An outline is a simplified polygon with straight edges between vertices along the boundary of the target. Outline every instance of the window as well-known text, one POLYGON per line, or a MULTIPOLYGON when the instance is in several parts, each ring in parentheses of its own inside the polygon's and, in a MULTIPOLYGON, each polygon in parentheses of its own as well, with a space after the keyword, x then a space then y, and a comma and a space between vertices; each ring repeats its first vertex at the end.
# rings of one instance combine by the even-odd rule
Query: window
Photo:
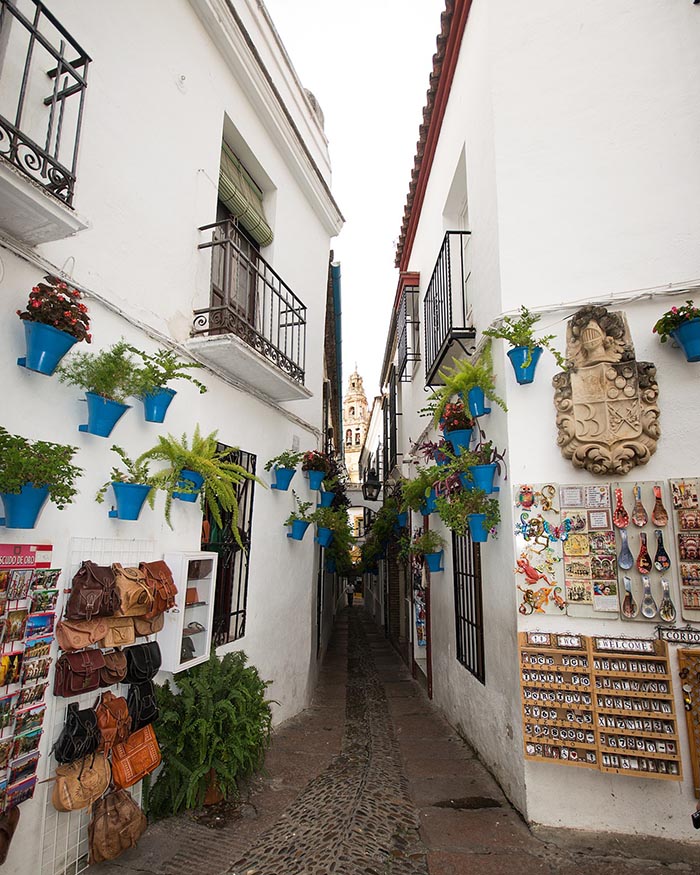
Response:
POLYGON ((397 338, 398 356, 397 375, 401 382, 409 382, 413 379, 414 365, 420 360, 419 309, 419 287, 417 274, 408 274, 402 277, 403 286, 399 303, 397 318, 397 338))
POLYGON ((346 430, 345 442, 347 446, 351 446, 352 444, 352 431, 353 430, 350 429, 346 430))
MULTIPOLYGON (((212 308, 229 307, 249 325, 256 325, 257 297, 257 263, 259 246, 240 226, 224 204, 219 200, 217 207, 217 225, 214 229, 213 239, 216 244, 228 240, 231 245, 215 245, 212 249, 212 276, 210 302, 212 308)), ((224 326, 219 333, 228 331, 224 326)))
POLYGON ((360 445, 360 432, 358 429, 355 434, 355 445, 358 446, 360 445))
POLYGON ((350 407, 349 412, 350 417, 354 417, 355 415, 355 409, 354 407, 350 407))
POLYGON ((462 538, 453 534, 452 541, 454 578, 456 636, 456 658, 476 679, 485 685, 484 643, 482 591, 480 545, 472 542, 468 534, 462 538))

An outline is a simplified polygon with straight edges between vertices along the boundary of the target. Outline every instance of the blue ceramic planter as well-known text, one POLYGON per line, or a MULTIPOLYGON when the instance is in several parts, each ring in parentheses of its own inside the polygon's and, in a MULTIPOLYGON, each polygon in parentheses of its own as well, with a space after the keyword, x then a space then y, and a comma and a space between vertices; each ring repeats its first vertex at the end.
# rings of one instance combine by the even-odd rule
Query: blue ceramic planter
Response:
POLYGON ((484 491, 487 495, 499 490, 494 485, 495 478, 498 466, 494 463, 486 464, 471 466, 469 468, 474 488, 484 491))
POLYGON ((322 547, 327 547, 331 542, 333 538, 333 530, 323 527, 318 527, 317 531, 316 542, 322 547))
POLYGON ((321 492, 320 497, 320 503, 317 507, 331 507, 333 502, 335 498, 335 492, 321 492))
POLYGON ((399 512, 397 516, 397 521, 396 525, 400 528, 404 528, 408 526, 408 511, 399 512))
POLYGON ((466 472, 460 472, 458 476, 461 484, 464 490, 467 491, 474 489, 474 483, 466 472))
POLYGON ((270 485, 272 489, 283 491, 288 491, 291 482, 297 470, 293 468, 286 468, 282 467, 278 468, 275 467, 273 470, 275 478, 275 482, 270 485))
POLYGON ((429 571, 433 573, 441 572, 445 570, 441 566, 443 555, 443 550, 436 553, 428 553, 424 554, 424 559, 429 571))
POLYGON ((431 515, 436 509, 436 497, 434 489, 431 490, 428 496, 421 506, 420 511, 423 516, 431 515))
POLYGON ((449 460, 445 454, 439 450, 433 450, 433 456, 434 460, 438 466, 442 466, 447 464, 449 460))
POLYGON ((688 362, 696 362, 700 361, 700 319, 696 318, 683 323, 676 329, 671 332, 670 335, 684 351, 688 362))
POLYGON ((47 375, 53 375, 61 359, 72 347, 78 340, 69 333, 42 323, 23 320, 27 355, 17 359, 17 365, 47 375))
POLYGON ((481 513, 479 514, 472 514, 468 515, 468 522, 471 539, 474 542, 482 543, 488 541, 488 531, 485 526, 485 514, 481 513))
POLYGON ((522 385, 531 384, 534 380, 536 367, 542 353, 542 347, 533 347, 531 360, 527 367, 523 367, 524 362, 527 361, 529 348, 526 346, 518 346, 508 351, 507 354, 512 364, 517 382, 522 385))
POLYGON ((308 474, 310 488, 314 490, 320 490, 322 482, 325 477, 325 472, 321 471, 315 471, 311 470, 307 472, 308 474))
POLYGON ((4 508, 5 516, 0 518, 0 524, 10 528, 20 528, 29 529, 34 528, 38 517, 48 497, 49 490, 48 486, 37 487, 32 484, 26 484, 21 489, 20 493, 16 494, 8 493, 0 493, 4 508))
POLYGON ((491 408, 485 406, 485 396, 483 390, 479 387, 474 387, 468 391, 467 403, 471 416, 475 418, 491 413, 491 408))
POLYGON ((472 429, 458 429, 460 430, 446 431, 444 432, 444 436, 452 445, 455 455, 459 456, 462 454, 462 450, 468 450, 472 434, 472 429))
POLYGON ((112 488, 114 493, 116 504, 116 510, 109 511, 109 517, 124 520, 137 520, 151 488, 150 486, 143 484, 133 484, 117 482, 112 482, 112 488))
POLYGON ((178 487, 181 489, 195 490, 184 492, 173 492, 173 498, 192 503, 197 501, 204 479, 200 474, 189 469, 182 469, 178 483, 178 487))
POLYGON ((287 533, 287 537, 296 540, 301 541, 303 538, 306 531, 310 524, 308 521, 298 520, 293 520, 291 528, 291 532, 287 533))
POLYGON ((325 569, 327 573, 331 574, 335 574, 337 569, 336 562, 334 558, 327 558, 325 564, 325 569))
POLYGON ((117 422, 130 407, 130 405, 123 404, 90 392, 86 392, 86 397, 88 409, 88 424, 78 426, 78 431, 108 438, 117 422))
POLYGON ((166 413, 171 402, 176 394, 176 391, 168 388, 163 388, 155 392, 147 394, 141 398, 144 406, 145 421, 150 422, 160 423, 164 422, 166 413))

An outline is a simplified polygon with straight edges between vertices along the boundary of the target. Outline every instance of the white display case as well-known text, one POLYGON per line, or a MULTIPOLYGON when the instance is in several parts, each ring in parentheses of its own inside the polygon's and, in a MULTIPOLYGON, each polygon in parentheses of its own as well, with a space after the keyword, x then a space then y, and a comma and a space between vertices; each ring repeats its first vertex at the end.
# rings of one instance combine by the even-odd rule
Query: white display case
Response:
POLYGON ((190 668, 207 660, 211 650, 215 593, 218 555, 213 552, 166 552, 164 558, 171 570, 177 588, 176 607, 165 614, 164 628, 158 636, 162 654, 161 670, 176 673, 190 668), (189 659, 183 652, 184 641, 189 641, 194 648, 194 655, 189 659))

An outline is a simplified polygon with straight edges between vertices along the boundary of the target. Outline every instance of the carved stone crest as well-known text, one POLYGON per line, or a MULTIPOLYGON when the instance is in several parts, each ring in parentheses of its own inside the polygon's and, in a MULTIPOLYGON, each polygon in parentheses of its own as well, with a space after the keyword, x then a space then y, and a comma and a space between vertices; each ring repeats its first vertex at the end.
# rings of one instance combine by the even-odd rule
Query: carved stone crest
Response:
POLYGON ((567 329, 567 358, 570 370, 558 373, 553 379, 558 435, 557 442, 565 458, 570 459, 575 467, 584 468, 595 474, 625 474, 634 467, 646 463, 655 451, 660 432, 656 368, 652 362, 636 362, 634 348, 625 316, 620 312, 610 312, 602 306, 585 306, 570 319, 567 329))

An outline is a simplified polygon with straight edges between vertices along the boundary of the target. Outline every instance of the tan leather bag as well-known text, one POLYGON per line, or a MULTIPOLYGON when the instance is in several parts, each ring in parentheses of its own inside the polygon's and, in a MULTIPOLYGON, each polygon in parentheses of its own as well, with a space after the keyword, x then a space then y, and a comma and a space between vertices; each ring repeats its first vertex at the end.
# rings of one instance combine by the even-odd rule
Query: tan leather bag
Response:
POLYGON ((70 620, 64 617, 56 624, 55 637, 61 650, 69 652, 88 647, 102 639, 107 632, 107 627, 103 618, 96 618, 89 620, 70 620))
POLYGON ((144 813, 126 790, 118 789, 96 802, 93 808, 92 817, 88 827, 89 863, 93 864, 114 859, 126 850, 135 846, 148 825, 144 813))
POLYGON ((122 743, 128 739, 132 722, 126 699, 114 695, 107 691, 102 694, 100 702, 95 706, 95 713, 101 738, 99 749, 104 751, 107 756, 115 744, 122 743))
POLYGON ((100 687, 108 687, 122 682, 126 676, 127 670, 127 661, 125 653, 119 650, 108 651, 103 653, 104 662, 104 666, 100 671, 100 687))
POLYGON ((134 617, 134 626, 136 635, 140 637, 146 637, 153 634, 156 634, 162 630, 164 625, 164 614, 161 613, 150 619, 143 617, 134 617))
POLYGON ((124 567, 119 563, 113 563, 112 568, 115 575, 115 584, 121 600, 121 607, 115 612, 115 616, 128 617, 141 616, 148 613, 153 605, 153 588, 148 586, 145 572, 138 568, 132 567, 124 567))
POLYGON ((135 784, 158 767, 161 761, 161 752, 151 723, 131 734, 125 743, 116 745, 113 749, 112 754, 113 781, 116 787, 127 788, 135 784))
POLYGON ((153 591, 153 605, 146 615, 150 618, 174 608, 177 594, 177 588, 174 582, 170 568, 163 560, 141 563, 139 567, 145 574, 148 587, 153 591))
POLYGON ((106 618, 105 623, 107 627, 107 632, 101 643, 101 647, 110 648, 129 646, 135 642, 135 637, 134 622, 132 617, 114 617, 112 618, 106 618))
POLYGON ((52 804, 57 811, 71 811, 85 808, 99 798, 108 788, 111 776, 109 763, 105 755, 97 753, 86 757, 70 764, 57 766, 56 776, 52 794, 52 804))

